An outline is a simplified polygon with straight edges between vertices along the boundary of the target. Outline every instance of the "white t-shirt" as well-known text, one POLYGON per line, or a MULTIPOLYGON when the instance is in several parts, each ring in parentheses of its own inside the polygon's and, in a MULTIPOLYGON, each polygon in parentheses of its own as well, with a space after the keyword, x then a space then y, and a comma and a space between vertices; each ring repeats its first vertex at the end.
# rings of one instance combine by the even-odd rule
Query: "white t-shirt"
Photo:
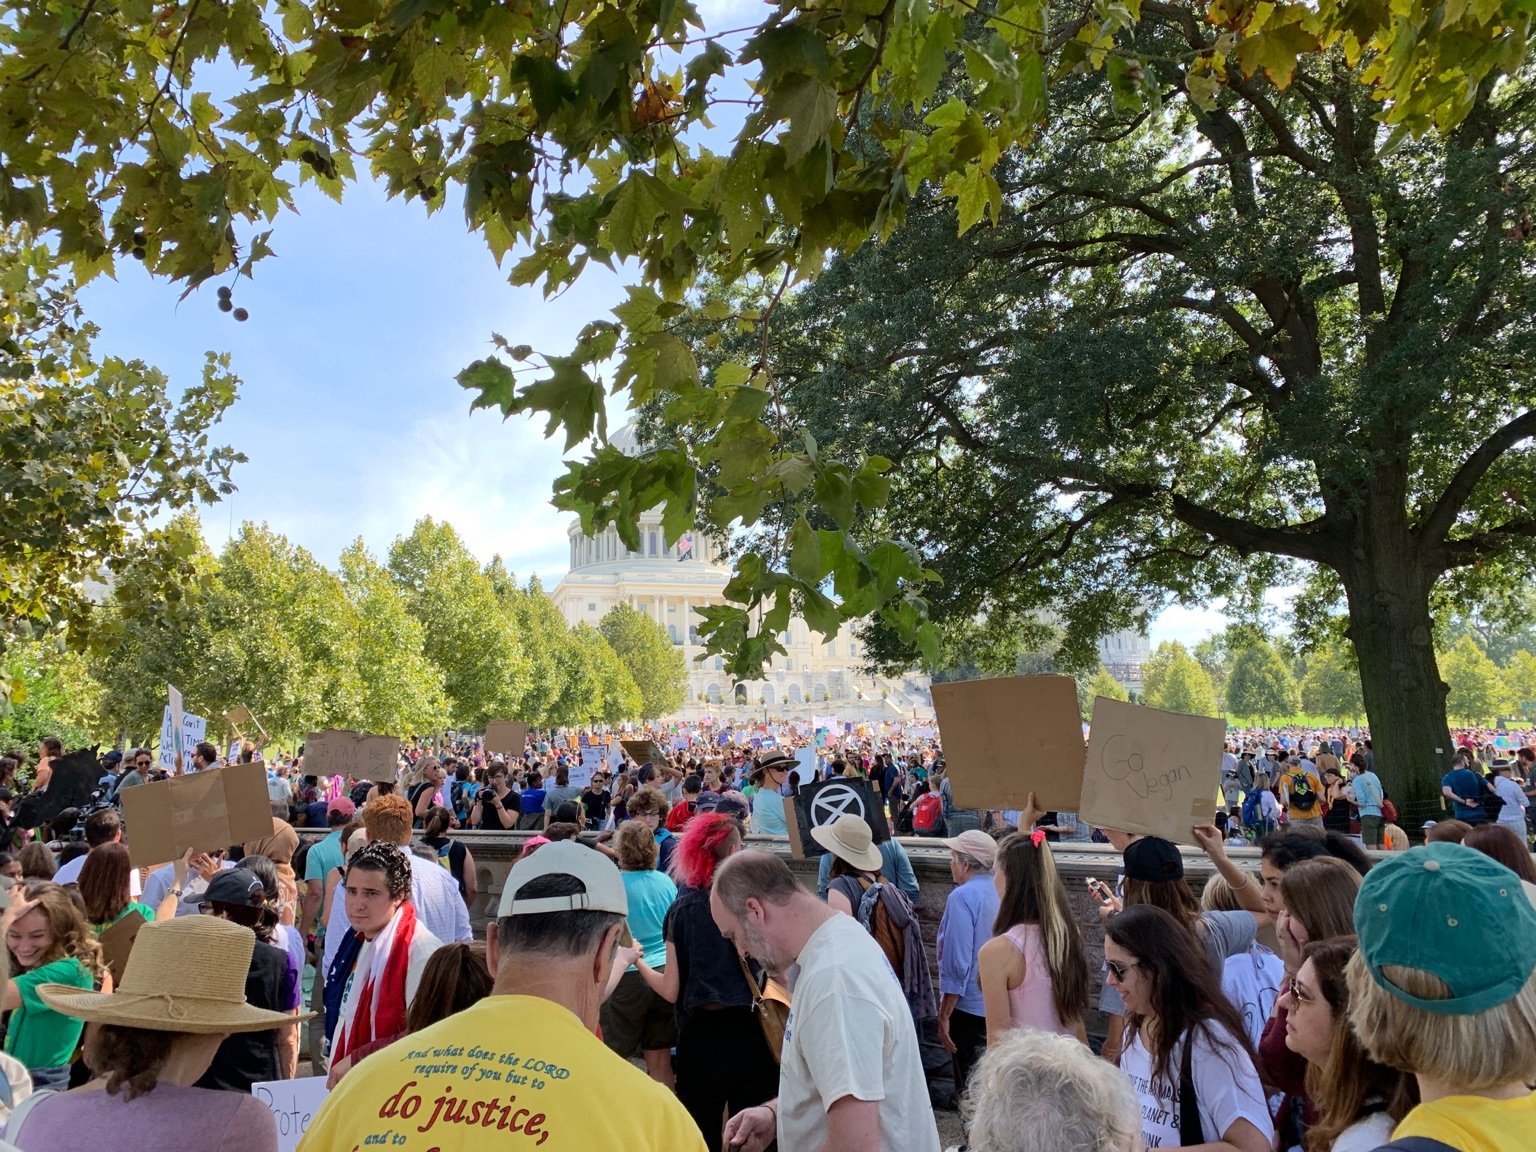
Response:
POLYGON ((916 1029, 899 982, 871 935, 852 917, 839 915, 829 918, 809 939, 790 975, 793 1005, 786 1027, 781 1068, 777 1138, 780 1149, 813 1149, 825 1143, 827 1109, 845 1096, 879 1103, 880 1147, 905 1152, 939 1152, 940 1144, 920 1057, 916 1029))
POLYGON ((1377 1148, 1391 1141, 1395 1123, 1386 1111, 1379 1111, 1362 1118, 1342 1131, 1333 1144, 1331 1152, 1373 1152, 1377 1148))
POLYGON ((1498 821, 1523 830, 1525 825, 1525 811, 1529 801, 1520 786, 1511 778, 1500 774, 1494 779, 1494 789, 1504 803, 1498 814, 1498 821))
MULTIPOLYGON (((1235 1037, 1224 1036, 1219 1046, 1213 1042, 1207 1027, 1196 1029, 1192 1073, 1204 1142, 1218 1142, 1235 1122, 1245 1118, 1272 1143, 1274 1136, 1273 1122, 1256 1067, 1235 1037)), ((1180 1147, 1179 1081, 1184 1040, 1175 1046, 1169 1062, 1167 1082, 1153 1083, 1151 1057, 1138 1034, 1132 1039, 1121 1056, 1120 1067, 1128 1075, 1141 1107, 1143 1140, 1148 1149, 1180 1147)))
MULTIPOLYGON (((88 853, 71 860, 60 866, 54 875, 53 882, 60 885, 77 884, 88 853)), ((137 900, 141 894, 140 870, 136 868, 130 870, 129 893, 131 898, 137 900)))
POLYGON ((1271 951, 1255 941, 1245 952, 1224 959, 1222 975, 1222 991, 1242 1016, 1250 1043, 1257 1049, 1267 1020, 1271 1014, 1284 976, 1283 961, 1271 951))

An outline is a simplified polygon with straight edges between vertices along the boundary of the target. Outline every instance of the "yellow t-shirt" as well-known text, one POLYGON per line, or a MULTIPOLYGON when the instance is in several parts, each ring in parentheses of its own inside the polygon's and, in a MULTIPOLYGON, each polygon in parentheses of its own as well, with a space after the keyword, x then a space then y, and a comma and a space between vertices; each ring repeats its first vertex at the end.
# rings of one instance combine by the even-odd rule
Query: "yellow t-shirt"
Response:
POLYGON ((1450 1096, 1415 1107, 1396 1128, 1393 1139, 1415 1136, 1438 1140, 1462 1152, 1529 1152, 1536 1147, 1536 1092, 1504 1101, 1472 1096, 1450 1096))
POLYGON ((699 1130, 675 1096, 607 1048, 568 1009, 538 997, 493 995, 471 1008, 369 1056, 351 1069, 315 1116, 299 1145, 299 1152, 367 1152, 371 1147, 406 1152, 480 1152, 485 1149, 543 1149, 547 1152, 587 1152, 621 1148, 628 1152, 707 1152, 699 1130))

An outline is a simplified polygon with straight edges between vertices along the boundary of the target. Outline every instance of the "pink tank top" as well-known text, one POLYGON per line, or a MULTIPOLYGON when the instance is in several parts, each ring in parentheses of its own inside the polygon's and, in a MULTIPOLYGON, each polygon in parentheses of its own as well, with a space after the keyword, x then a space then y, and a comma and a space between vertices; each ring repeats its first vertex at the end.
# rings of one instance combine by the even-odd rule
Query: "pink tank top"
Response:
POLYGON ((1026 968, 1025 979, 1016 987, 1008 989, 1011 1023, 1014 1028, 1030 1028, 1063 1035, 1075 1036, 1076 1032, 1062 1023, 1055 1005, 1048 962, 1039 925, 1019 924, 1008 930, 1004 935, 1022 954, 1026 968))

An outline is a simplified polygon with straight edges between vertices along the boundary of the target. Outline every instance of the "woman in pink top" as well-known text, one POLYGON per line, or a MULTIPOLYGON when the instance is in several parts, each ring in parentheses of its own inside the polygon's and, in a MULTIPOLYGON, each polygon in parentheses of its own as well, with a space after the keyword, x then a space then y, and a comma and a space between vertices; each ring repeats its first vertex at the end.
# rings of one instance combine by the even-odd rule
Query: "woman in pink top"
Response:
POLYGON ((1010 1029, 1029 1028, 1086 1039, 1083 1016, 1088 1005, 1089 975, 1083 940, 1042 830, 1010 836, 1000 847, 994 877, 1001 900, 992 938, 979 953, 979 981, 984 1000, 989 1043, 1010 1029))

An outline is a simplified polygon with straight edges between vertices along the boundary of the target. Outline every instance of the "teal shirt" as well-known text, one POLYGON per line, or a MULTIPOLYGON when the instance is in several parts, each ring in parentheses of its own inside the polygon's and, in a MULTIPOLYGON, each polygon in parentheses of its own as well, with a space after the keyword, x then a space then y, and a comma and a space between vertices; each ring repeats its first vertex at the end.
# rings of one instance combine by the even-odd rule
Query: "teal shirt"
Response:
POLYGON ((83 989, 94 988, 94 979, 88 968, 74 957, 64 957, 33 970, 13 975, 12 982, 18 990, 22 1004, 11 1014, 4 1045, 5 1051, 30 1069, 56 1068, 69 1064, 79 1044, 84 1028, 84 1021, 61 1014, 48 1007, 39 996, 37 989, 45 984, 62 984, 83 989))
POLYGON ((323 884, 332 869, 342 867, 345 862, 344 848, 341 844, 341 828, 336 828, 320 841, 312 845, 306 858, 305 873, 304 880, 309 881, 319 881, 323 884))
MULTIPOLYGON (((645 962, 653 968, 662 969, 666 963, 666 947, 664 935, 664 924, 667 913, 677 896, 676 884, 662 872, 652 869, 641 871, 623 871, 621 875, 625 887, 628 905, 627 919, 631 934, 642 951, 645 962)), ((626 971, 635 971, 634 965, 626 971)))

